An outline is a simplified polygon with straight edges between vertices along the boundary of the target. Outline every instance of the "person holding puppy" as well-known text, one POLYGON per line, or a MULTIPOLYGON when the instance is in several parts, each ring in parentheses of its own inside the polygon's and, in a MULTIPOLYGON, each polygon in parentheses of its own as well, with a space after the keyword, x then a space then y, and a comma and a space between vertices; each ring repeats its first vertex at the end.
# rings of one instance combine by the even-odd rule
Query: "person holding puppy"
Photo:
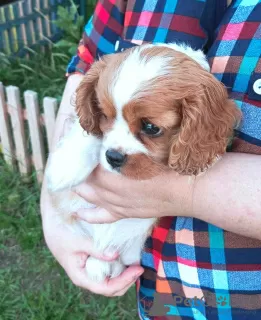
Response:
MULTIPOLYGON (((105 171, 98 167, 87 182, 77 187, 75 191, 85 199, 103 209, 94 209, 78 212, 78 218, 93 223, 111 222, 126 217, 160 217, 160 222, 148 239, 141 258, 141 265, 131 266, 118 277, 98 285, 87 280, 84 266, 88 256, 96 256, 90 240, 72 234, 64 228, 55 224, 55 211, 51 204, 44 182, 41 197, 41 209, 45 239, 50 250, 76 285, 101 295, 110 296, 123 295, 136 281, 137 287, 138 310, 141 319, 168 319, 168 315, 177 319, 209 319, 253 320, 261 318, 261 235, 260 231, 261 221, 261 29, 261 2, 257 0, 183 0, 143 1, 104 0, 98 2, 94 13, 84 29, 83 37, 80 42, 77 54, 68 65, 68 78, 58 115, 53 146, 64 132, 64 124, 73 112, 71 98, 83 77, 98 56, 122 51, 134 45, 157 42, 184 42, 196 49, 203 49, 207 56, 212 72, 228 88, 229 93, 243 113, 243 119, 229 152, 205 175, 199 176, 192 185, 186 176, 177 176, 175 172, 161 175, 148 181, 134 181, 105 171)), ((115 255, 98 257, 107 260, 116 259, 115 255)))

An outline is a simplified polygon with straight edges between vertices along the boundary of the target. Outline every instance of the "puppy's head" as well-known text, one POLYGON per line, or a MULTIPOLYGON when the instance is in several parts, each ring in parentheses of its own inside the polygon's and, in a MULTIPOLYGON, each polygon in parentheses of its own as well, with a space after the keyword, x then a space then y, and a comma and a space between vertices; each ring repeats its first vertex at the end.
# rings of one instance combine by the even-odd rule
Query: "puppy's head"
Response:
POLYGON ((101 60, 94 63, 77 90, 76 101, 76 107, 82 127, 89 133, 102 137, 101 163, 106 169, 116 171, 133 178, 145 179, 157 175, 163 171, 172 169, 181 174, 194 175, 206 170, 215 160, 225 152, 229 140, 233 134, 233 129, 240 118, 240 113, 233 102, 229 100, 225 87, 209 72, 208 65, 202 53, 183 46, 171 45, 144 45, 127 50, 122 53, 104 56, 101 60))

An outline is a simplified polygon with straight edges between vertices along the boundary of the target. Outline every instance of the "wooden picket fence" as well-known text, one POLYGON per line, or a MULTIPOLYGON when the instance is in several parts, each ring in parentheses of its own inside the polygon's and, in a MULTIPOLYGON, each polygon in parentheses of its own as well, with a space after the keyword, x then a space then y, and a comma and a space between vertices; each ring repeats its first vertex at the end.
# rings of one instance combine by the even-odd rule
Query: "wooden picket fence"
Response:
POLYGON ((47 97, 43 98, 43 113, 40 113, 40 108, 37 93, 29 90, 24 92, 24 97, 25 109, 22 105, 20 91, 18 87, 12 86, 4 87, 0 81, 0 138, 1 148, 5 161, 10 165, 18 168, 22 175, 27 175, 31 173, 34 166, 38 182, 42 183, 46 160, 46 155, 49 151, 53 134, 55 124, 56 114, 58 107, 58 103, 55 98, 47 97), (31 151, 29 151, 27 140, 30 140, 31 151), (26 121, 28 124, 29 134, 26 129, 26 121))
MULTIPOLYGON (((36 45, 41 45, 42 49, 49 46, 51 42, 55 42, 61 38, 62 34, 58 27, 52 22, 56 20, 58 6, 62 6, 68 8, 71 4, 69 0, 17 0, 10 4, 2 6, 0 0, 0 51, 1 51, 8 55, 13 54, 23 56, 29 52, 26 48, 32 48, 36 45)), ((90 5, 90 0, 74 0, 74 3, 80 7, 79 13, 85 16, 86 7, 90 5)))

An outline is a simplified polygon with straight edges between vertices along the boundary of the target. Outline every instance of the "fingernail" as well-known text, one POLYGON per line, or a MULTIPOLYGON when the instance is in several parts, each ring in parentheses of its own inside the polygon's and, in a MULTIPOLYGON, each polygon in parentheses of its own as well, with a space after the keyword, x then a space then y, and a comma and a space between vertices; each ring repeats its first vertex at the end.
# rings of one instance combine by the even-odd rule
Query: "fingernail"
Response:
POLYGON ((117 257, 117 255, 116 254, 110 255, 108 255, 104 254, 103 256, 107 259, 116 259, 117 257))
POLYGON ((106 248, 103 252, 103 255, 109 258, 113 258, 113 257, 117 256, 117 252, 110 248, 106 248))

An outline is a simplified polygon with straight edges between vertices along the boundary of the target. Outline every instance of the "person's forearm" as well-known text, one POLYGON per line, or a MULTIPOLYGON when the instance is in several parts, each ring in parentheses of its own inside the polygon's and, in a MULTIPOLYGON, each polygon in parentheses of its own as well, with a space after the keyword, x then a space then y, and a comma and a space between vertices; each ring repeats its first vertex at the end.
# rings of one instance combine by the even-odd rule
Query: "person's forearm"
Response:
POLYGON ((54 134, 52 142, 52 146, 51 148, 53 149, 61 136, 63 135, 66 123, 74 114, 75 116, 74 109, 73 100, 73 96, 83 77, 83 75, 79 74, 74 74, 69 77, 66 84, 63 94, 62 100, 60 106, 57 116, 56 121, 54 134))
POLYGON ((193 209, 192 216, 217 226, 228 231, 255 238, 261 240, 261 156, 246 154, 228 153, 205 174, 197 178, 196 180, 193 198, 193 209))
MULTIPOLYGON (((60 138, 64 135, 65 131, 66 121, 75 115, 72 97, 80 83, 83 77, 82 75, 72 75, 68 78, 63 94, 62 100, 58 112, 55 125, 55 128, 52 141, 51 148, 50 152, 55 149, 55 147, 60 138)), ((47 202, 47 197, 49 197, 46 186, 45 176, 42 184, 41 195, 41 210, 42 218, 49 214, 51 214, 52 210, 44 210, 45 206, 49 204, 49 199, 47 202)), ((46 165, 48 167, 48 160, 46 165)))

